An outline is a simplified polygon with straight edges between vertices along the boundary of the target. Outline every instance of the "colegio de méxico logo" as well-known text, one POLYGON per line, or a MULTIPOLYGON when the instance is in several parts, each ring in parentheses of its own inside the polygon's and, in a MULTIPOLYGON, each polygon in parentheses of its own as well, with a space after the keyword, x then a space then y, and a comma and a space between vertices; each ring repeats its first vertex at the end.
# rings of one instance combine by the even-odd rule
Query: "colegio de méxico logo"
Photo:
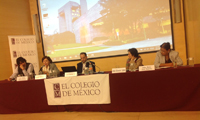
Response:
POLYGON ((55 83, 53 84, 54 96, 56 98, 61 98, 60 84, 59 83, 55 83))

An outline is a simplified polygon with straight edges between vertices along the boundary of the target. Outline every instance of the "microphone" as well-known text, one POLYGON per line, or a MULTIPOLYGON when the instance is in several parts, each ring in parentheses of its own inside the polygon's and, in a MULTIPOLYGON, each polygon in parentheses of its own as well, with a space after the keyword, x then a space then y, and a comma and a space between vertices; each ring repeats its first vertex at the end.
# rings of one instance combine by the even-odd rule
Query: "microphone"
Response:
POLYGON ((104 74, 104 71, 100 71, 100 67, 99 67, 90 61, 88 60, 89 61, 85 61, 87 62, 93 66, 97 67, 99 70, 99 72, 95 72, 95 73, 104 74))
POLYGON ((99 67, 96 65, 90 62, 90 63, 99 69, 99 72, 96 72, 102 74, 105 72, 101 71, 100 72, 100 67, 99 67))

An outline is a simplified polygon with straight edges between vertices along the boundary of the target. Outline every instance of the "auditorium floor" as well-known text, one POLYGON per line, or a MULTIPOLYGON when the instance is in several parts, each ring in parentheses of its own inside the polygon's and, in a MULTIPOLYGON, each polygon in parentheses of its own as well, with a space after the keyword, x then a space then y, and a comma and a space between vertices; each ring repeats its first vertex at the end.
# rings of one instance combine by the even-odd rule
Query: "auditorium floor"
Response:
POLYGON ((179 111, 171 112, 173 111, 169 111, 165 112, 115 112, 111 113, 99 112, 61 112, 45 113, 41 113, 23 114, 0 114, 0 120, 200 120, 200 111, 188 111, 190 112, 184 111, 179 111))

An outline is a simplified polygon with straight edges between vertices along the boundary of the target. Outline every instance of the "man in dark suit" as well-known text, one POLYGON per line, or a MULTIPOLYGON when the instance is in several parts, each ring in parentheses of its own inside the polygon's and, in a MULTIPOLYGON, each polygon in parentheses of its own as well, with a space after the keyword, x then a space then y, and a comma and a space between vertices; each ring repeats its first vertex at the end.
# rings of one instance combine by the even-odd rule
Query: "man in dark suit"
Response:
POLYGON ((80 74, 84 74, 84 71, 87 66, 89 69, 89 64, 91 64, 93 68, 93 71, 96 72, 95 67, 95 63, 91 61, 87 60, 87 54, 85 52, 81 52, 83 53, 80 53, 81 62, 77 64, 77 73, 80 74))

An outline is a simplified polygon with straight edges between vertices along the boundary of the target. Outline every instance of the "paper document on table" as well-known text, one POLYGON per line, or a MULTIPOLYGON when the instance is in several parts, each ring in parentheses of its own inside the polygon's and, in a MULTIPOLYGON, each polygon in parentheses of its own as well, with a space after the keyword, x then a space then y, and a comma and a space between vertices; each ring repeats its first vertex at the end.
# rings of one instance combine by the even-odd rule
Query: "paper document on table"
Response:
POLYGON ((164 67, 158 67, 161 68, 171 68, 166 66, 164 67))

